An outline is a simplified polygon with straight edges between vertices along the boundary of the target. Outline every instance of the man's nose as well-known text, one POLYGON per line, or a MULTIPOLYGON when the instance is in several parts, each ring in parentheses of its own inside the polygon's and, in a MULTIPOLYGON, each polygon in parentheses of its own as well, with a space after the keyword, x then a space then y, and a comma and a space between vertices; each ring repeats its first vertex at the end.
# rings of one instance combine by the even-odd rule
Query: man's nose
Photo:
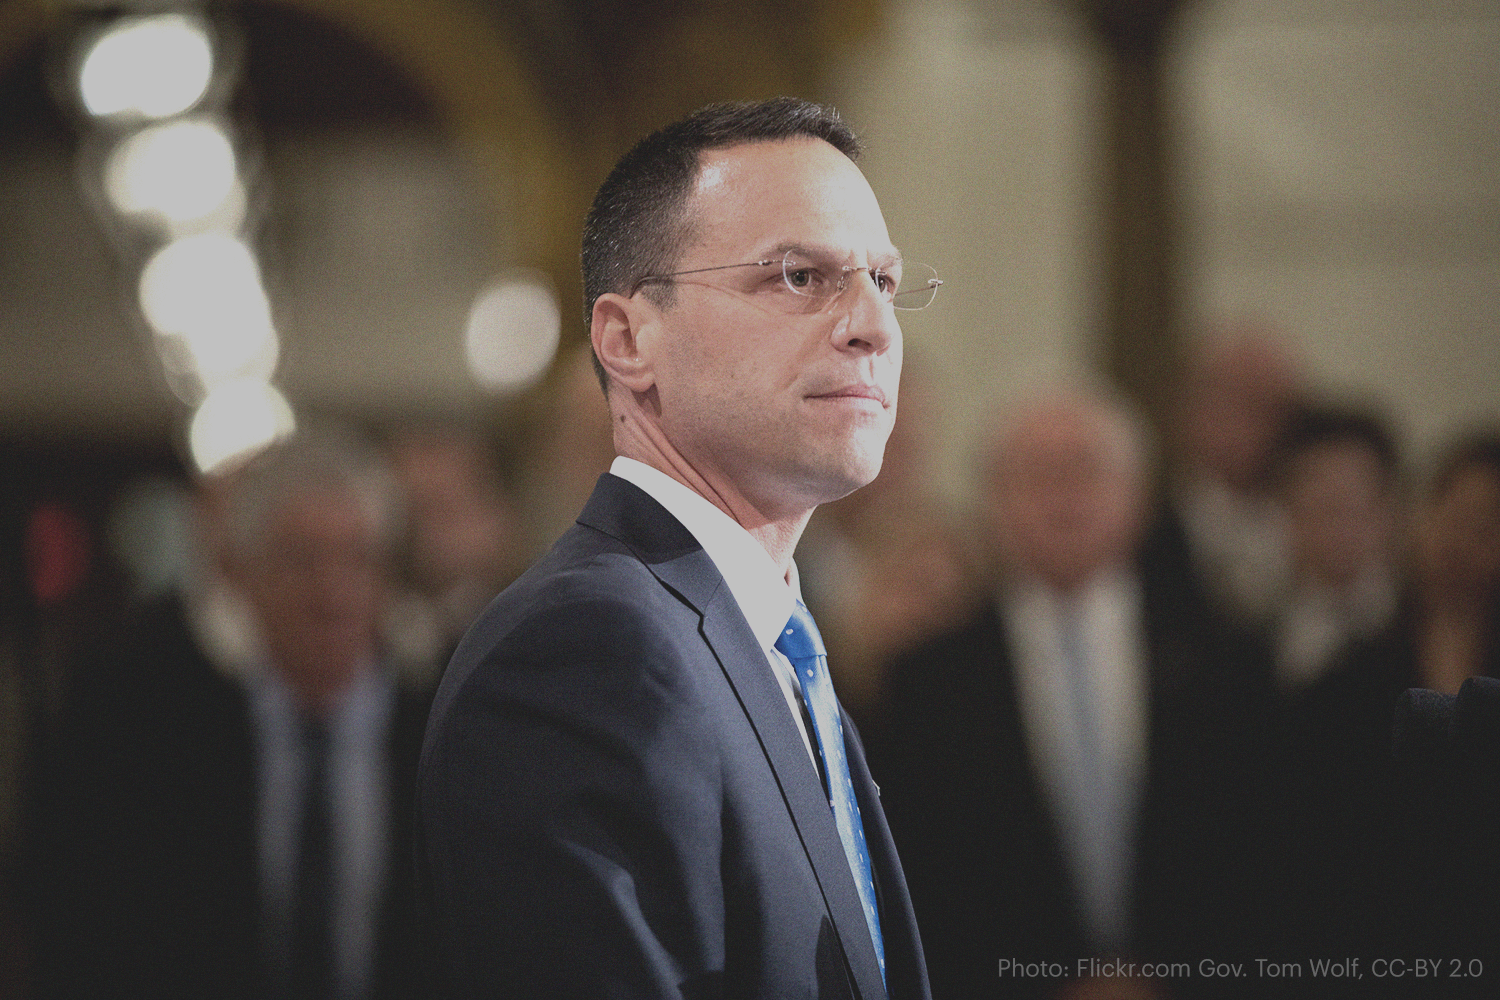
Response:
POLYGON ((880 292, 870 271, 863 268, 849 273, 847 285, 840 294, 835 307, 839 312, 839 319, 833 330, 835 345, 841 350, 864 351, 877 354, 883 353, 899 340, 901 332, 894 308, 880 292))

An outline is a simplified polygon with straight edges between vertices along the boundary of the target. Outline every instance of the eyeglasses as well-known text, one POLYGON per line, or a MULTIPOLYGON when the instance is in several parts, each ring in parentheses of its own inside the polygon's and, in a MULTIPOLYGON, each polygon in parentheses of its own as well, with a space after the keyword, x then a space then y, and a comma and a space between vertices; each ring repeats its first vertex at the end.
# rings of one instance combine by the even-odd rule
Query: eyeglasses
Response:
POLYGON ((749 296, 776 311, 793 314, 819 312, 848 288, 850 275, 863 272, 868 275, 882 301, 902 310, 920 310, 930 305, 943 282, 931 266, 910 262, 887 267, 853 266, 835 263, 832 258, 803 250, 790 250, 783 257, 738 264, 716 266, 642 277, 632 287, 631 296, 647 283, 676 281, 687 275, 740 270, 749 278, 741 287, 729 286, 726 290, 749 296))

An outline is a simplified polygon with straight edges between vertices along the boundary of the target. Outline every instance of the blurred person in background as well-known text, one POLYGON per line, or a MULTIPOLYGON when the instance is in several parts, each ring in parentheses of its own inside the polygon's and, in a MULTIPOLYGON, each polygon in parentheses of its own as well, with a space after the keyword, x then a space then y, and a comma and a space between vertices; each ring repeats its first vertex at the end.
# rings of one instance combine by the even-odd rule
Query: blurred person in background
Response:
POLYGON ((1500 436, 1486 431, 1463 438, 1444 453, 1412 514, 1410 588, 1390 625, 1348 646, 1333 667, 1299 699, 1294 708, 1290 790, 1300 798, 1299 824, 1290 832, 1302 866, 1292 868, 1289 930, 1315 954, 1334 949, 1362 949, 1366 954, 1426 944, 1451 954, 1498 959, 1496 938, 1475 942, 1474 933, 1494 929, 1500 910, 1490 898, 1477 902, 1463 881, 1474 874, 1466 862, 1487 868, 1492 885, 1497 862, 1493 843, 1476 850, 1460 841, 1465 832, 1449 822, 1455 803, 1431 774, 1407 781, 1391 756, 1393 716, 1401 692, 1414 686, 1451 694, 1470 676, 1500 676, 1500 436))
POLYGON ((1470 675, 1500 676, 1500 433, 1477 434, 1455 445, 1439 465, 1418 517, 1414 552, 1417 589, 1410 623, 1414 657, 1423 687, 1453 694, 1470 675))
POLYGON ((1275 623, 1274 637, 1277 677, 1283 691, 1296 692, 1322 677, 1346 644, 1384 629, 1395 612, 1398 595, 1397 544, 1400 499, 1398 458, 1393 435, 1379 418, 1360 411, 1323 407, 1302 410, 1291 420, 1275 458, 1277 490, 1286 513, 1293 572, 1290 594, 1275 623))
POLYGON ((429 426, 403 429, 392 435, 386 447, 404 500, 405 532, 399 560, 401 590, 392 604, 385 631, 392 654, 415 685, 433 687, 460 637, 487 602, 520 572, 522 561, 520 525, 488 443, 481 436, 453 426, 429 426))
POLYGON ((242 644, 243 661, 225 662, 220 645, 175 595, 142 610, 133 629, 100 651, 95 668, 81 679, 39 780, 30 841, 31 902, 41 997, 408 997, 418 995, 411 881, 411 808, 426 701, 396 687, 377 640, 398 513, 389 473, 375 453, 350 436, 302 435, 263 453, 211 488, 222 576, 251 615, 254 641, 242 644))
POLYGON ((1269 469, 1272 453, 1299 398, 1301 376, 1285 344, 1255 327, 1208 334, 1194 346, 1171 430, 1170 483, 1145 546, 1146 570, 1172 591, 1172 602, 1210 631, 1232 629, 1252 633, 1263 633, 1279 608, 1289 582, 1290 564, 1284 514, 1270 489, 1269 469))
POLYGON ((1227 954, 1203 949, 1235 938, 1230 919, 1250 919, 1234 874, 1253 864, 1240 845, 1254 836, 1247 780, 1252 757, 1227 720, 1246 719, 1238 690, 1210 691, 1204 679, 1221 673, 1237 684, 1246 674, 1205 660, 1210 654, 1174 623, 1175 610, 1147 587, 1135 564, 1147 497, 1145 447, 1136 423, 1116 406, 1086 395, 1065 393, 1022 406, 995 437, 987 470, 987 523, 1000 554, 998 590, 968 623, 919 647, 894 667, 888 759, 876 761, 894 833, 900 840, 916 909, 927 935, 934 992, 952 996, 1157 996, 1168 984, 1091 978, 1077 960, 1125 956, 1152 961, 1172 955, 1227 954), (1000 960, 1063 962, 1069 980, 996 976, 1000 960))
POLYGON ((25 996, 31 973, 23 895, 28 874, 25 841, 29 795, 35 785, 38 750, 55 730, 64 704, 73 688, 79 653, 114 620, 119 604, 118 580, 101 547, 96 523, 109 476, 92 469, 75 479, 42 448, 31 454, 3 454, 0 469, 0 996, 25 996))

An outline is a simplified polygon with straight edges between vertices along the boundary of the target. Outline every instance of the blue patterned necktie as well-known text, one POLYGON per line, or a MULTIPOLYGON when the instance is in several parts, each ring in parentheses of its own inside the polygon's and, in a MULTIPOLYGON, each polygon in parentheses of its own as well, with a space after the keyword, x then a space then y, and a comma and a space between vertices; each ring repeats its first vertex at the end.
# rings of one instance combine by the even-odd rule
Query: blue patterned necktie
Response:
POLYGON ((806 708, 812 720, 826 778, 826 788, 838 832, 860 896, 883 980, 885 976, 885 959, 870 860, 843 740, 841 719, 820 634, 806 606, 798 601, 775 646, 795 667, 806 708))

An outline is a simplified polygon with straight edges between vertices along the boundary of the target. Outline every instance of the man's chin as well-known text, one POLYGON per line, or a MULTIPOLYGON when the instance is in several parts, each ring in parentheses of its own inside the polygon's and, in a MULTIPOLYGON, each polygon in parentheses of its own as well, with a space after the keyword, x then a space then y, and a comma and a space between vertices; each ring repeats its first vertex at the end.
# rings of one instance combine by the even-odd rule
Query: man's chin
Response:
POLYGON ((821 477, 818 504, 833 502, 857 491, 875 480, 882 466, 883 454, 877 451, 873 457, 851 456, 843 462, 830 463, 821 477))

